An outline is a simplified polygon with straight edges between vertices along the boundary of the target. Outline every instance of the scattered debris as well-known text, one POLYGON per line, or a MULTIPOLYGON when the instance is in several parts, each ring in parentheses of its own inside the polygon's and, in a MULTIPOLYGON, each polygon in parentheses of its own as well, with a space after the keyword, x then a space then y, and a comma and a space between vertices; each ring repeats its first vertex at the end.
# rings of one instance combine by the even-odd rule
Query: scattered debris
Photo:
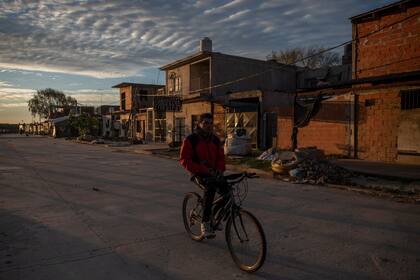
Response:
POLYGON ((327 183, 338 184, 351 184, 351 178, 353 177, 353 173, 343 168, 333 164, 326 159, 322 151, 311 146, 310 148, 296 149, 295 152, 283 152, 279 153, 268 150, 259 157, 267 160, 272 158, 272 169, 275 174, 290 175, 290 181, 297 183, 305 183, 322 185, 327 183))
POLYGON ((105 144, 105 141, 102 139, 96 139, 94 140, 93 140, 89 143, 92 144, 105 144))
POLYGON ((287 152, 276 153, 273 160, 271 165, 272 167, 272 171, 275 173, 281 174, 285 175, 289 173, 290 170, 296 168, 299 161, 297 156, 295 152, 285 151, 287 152))
POLYGON ((294 169, 289 172, 292 178, 294 178, 296 183, 305 183, 322 185, 328 183, 333 184, 350 185, 352 184, 351 179, 353 178, 354 174, 346 169, 338 166, 331 163, 325 159, 307 158, 299 162, 298 167, 294 169))
POLYGON ((85 136, 81 136, 77 137, 77 141, 85 141, 90 142, 94 140, 95 140, 96 137, 91 135, 83 135, 85 136))
POLYGON ((277 158, 279 154, 275 148, 271 148, 264 152, 257 158, 260 160, 266 160, 271 161, 277 158))

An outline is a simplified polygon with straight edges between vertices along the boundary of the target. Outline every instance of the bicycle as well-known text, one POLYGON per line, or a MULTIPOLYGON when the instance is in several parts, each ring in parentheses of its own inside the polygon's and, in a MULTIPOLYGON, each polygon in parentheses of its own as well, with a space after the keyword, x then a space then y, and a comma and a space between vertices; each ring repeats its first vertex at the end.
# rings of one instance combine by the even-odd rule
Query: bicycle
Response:
MULTIPOLYGON (((212 224, 213 229, 217 230, 221 222, 226 222, 225 229, 225 238, 232 258, 236 265, 242 270, 250 273, 259 270, 264 263, 266 256, 267 246, 264 232, 260 223, 254 215, 241 207, 242 203, 246 197, 248 190, 247 179, 258 177, 253 173, 244 172, 225 176, 222 179, 226 185, 228 191, 224 194, 217 197, 212 204, 213 210, 212 224)), ((202 241, 204 238, 200 227, 202 218, 203 206, 203 201, 201 196, 195 192, 189 192, 184 196, 182 212, 185 229, 192 239, 196 241, 202 241)), ((195 175, 190 179, 202 189, 205 188, 200 178, 195 175)))

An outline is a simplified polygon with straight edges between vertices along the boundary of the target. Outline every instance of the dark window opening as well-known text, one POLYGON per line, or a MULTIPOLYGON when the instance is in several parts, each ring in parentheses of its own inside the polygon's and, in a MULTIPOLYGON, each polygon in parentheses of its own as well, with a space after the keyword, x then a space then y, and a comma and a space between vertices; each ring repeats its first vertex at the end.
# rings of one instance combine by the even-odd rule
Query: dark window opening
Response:
POLYGON ((140 120, 137 120, 136 125, 136 130, 139 134, 141 131, 141 125, 140 120))
POLYGON ((374 106, 376 102, 375 103, 375 99, 366 99, 365 102, 365 107, 367 107, 374 106))
POLYGON ((413 109, 420 108, 420 89, 413 89, 415 90, 411 90, 401 91, 400 96, 401 94, 401 109, 404 110, 408 110, 413 109))
POLYGON ((126 97, 125 93, 121 93, 121 110, 124 111, 126 110, 126 97))
POLYGON ((148 111, 147 119, 148 125, 148 130, 151 131, 153 130, 153 111, 148 111))
POLYGON ((199 115, 192 115, 191 118, 191 127, 193 133, 196 129, 199 121, 199 115))
POLYGON ((175 118, 175 125, 174 138, 174 142, 177 143, 181 143, 185 137, 185 118, 175 118))

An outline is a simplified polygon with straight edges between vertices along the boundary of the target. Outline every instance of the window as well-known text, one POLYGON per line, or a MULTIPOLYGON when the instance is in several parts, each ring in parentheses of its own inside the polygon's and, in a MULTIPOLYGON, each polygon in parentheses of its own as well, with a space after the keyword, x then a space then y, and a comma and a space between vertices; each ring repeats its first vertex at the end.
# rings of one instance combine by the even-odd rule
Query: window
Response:
POLYGON ((180 92, 182 88, 182 83, 181 76, 180 78, 179 76, 175 78, 175 92, 180 92))
POLYGON ((401 94, 401 108, 402 110, 406 110, 420 108, 420 89, 413 89, 415 90, 411 90, 401 91, 400 96, 401 94))
POLYGON ((193 132, 195 131, 199 121, 199 115, 192 115, 191 118, 191 131, 193 132))
POLYGON ((177 74, 173 72, 171 73, 170 73, 168 81, 168 89, 170 93, 177 93, 181 92, 182 88, 182 80, 180 76, 177 76, 177 74))
POLYGON ((185 136, 185 118, 175 118, 175 125, 174 138, 174 142, 177 143, 181 143, 183 140, 185 136))
POLYGON ((137 120, 136 123, 136 130, 139 134, 141 131, 141 124, 140 120, 137 120))
POLYGON ((126 110, 126 96, 124 92, 122 93, 121 94, 121 110, 124 111, 126 110))

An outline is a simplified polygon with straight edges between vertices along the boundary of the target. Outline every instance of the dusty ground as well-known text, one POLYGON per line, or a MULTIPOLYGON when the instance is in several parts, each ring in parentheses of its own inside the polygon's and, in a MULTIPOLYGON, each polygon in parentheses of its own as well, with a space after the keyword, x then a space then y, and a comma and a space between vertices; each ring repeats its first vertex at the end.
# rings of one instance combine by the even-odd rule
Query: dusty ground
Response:
POLYGON ((115 152, 106 147, 78 144, 62 140, 40 137, 15 137, 1 136, 0 141, 0 279, 246 279, 420 279, 420 205, 400 203, 336 189, 312 186, 297 186, 276 180, 258 179, 249 182, 250 190, 245 206, 259 218, 266 232, 269 248, 267 261, 262 269, 253 276, 240 272, 231 261, 222 233, 214 240, 201 243, 191 241, 184 231, 181 215, 181 204, 184 193, 195 189, 176 161, 146 155, 115 152))

